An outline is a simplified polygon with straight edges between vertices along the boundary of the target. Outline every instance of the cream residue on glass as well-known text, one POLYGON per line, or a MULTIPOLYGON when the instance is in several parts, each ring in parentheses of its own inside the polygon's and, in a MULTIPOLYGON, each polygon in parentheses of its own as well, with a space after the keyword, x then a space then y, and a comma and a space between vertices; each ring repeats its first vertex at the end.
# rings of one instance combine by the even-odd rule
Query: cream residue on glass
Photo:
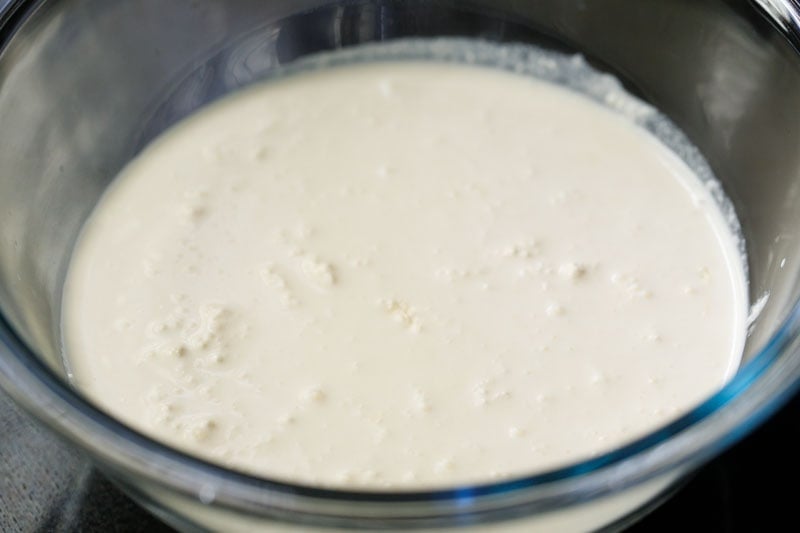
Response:
POLYGON ((722 386, 738 365, 745 333, 745 276, 736 239, 711 194, 685 162, 643 128, 585 96, 550 83, 496 68, 410 60, 344 65, 296 74, 248 89, 211 106, 162 135, 123 171, 86 224, 69 270, 63 308, 64 349, 78 387, 96 403, 135 428, 186 451, 235 468, 280 479, 327 486, 425 488, 526 475, 606 452, 684 413, 722 386))

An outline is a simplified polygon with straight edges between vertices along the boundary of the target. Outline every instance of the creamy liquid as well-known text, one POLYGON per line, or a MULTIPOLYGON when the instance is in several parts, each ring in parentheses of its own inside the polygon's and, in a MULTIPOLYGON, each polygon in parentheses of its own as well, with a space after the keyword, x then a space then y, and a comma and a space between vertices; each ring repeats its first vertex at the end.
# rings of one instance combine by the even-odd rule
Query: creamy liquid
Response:
POLYGON ((745 280, 734 239, 707 191, 682 161, 642 129, 579 94, 530 78, 487 68, 407 61, 322 69, 263 84, 207 108, 162 136, 127 167, 99 204, 76 249, 64 296, 64 338, 76 384, 100 405, 135 428, 182 449, 231 467, 286 480, 331 486, 422 488, 529 474, 608 451, 681 414, 719 388, 737 367, 744 337, 745 280))

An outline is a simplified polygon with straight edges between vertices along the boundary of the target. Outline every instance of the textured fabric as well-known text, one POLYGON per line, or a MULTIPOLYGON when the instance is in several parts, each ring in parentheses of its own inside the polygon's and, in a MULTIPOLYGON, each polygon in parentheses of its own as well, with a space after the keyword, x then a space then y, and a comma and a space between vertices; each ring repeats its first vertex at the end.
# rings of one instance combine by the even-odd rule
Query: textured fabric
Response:
POLYGON ((145 532, 162 533, 171 531, 127 498, 100 474, 93 469, 90 464, 79 452, 56 437, 19 410, 4 393, 0 392, 0 532, 8 533, 51 532, 145 532))

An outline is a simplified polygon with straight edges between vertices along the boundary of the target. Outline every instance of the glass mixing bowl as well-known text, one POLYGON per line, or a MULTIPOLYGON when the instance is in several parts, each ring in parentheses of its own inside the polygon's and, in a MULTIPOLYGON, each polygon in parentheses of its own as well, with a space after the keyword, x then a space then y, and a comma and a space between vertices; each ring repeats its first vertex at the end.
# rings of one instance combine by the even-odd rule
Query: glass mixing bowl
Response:
POLYGON ((607 526, 619 529, 649 508, 680 479, 747 433, 786 400, 799 384, 800 276, 800 6, 793 0, 462 0, 339 0, 125 0, 0 1, 0 386, 43 423, 82 448, 111 479, 164 520, 181 529, 286 531, 294 528, 441 529, 464 527, 527 531, 584 530, 607 526), (704 153, 736 208, 747 244, 750 298, 755 304, 743 365, 727 387, 682 418, 619 450, 569 467, 499 483, 430 492, 355 492, 323 490, 253 477, 205 463, 150 440, 109 417, 69 385, 60 350, 60 297, 66 267, 78 230, 109 181, 155 135, 209 101, 266 76, 274 68, 315 52, 404 36, 472 36, 493 41, 524 42, 577 51, 624 81, 628 88, 666 113, 704 153))

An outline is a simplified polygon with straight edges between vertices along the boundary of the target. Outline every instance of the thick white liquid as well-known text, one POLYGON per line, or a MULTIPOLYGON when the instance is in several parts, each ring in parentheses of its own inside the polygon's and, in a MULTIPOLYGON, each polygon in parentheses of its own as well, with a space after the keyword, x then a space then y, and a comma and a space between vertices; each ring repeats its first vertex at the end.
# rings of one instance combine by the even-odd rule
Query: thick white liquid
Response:
POLYGON ((167 133, 130 164, 99 204, 76 249, 65 292, 63 336, 77 385, 106 410, 154 437, 225 465, 281 479, 329 486, 422 488, 529 474, 607 451, 679 415, 720 387, 738 364, 744 336, 745 280, 733 238, 705 189, 681 161, 645 132, 580 95, 524 77, 479 67, 403 62, 343 67, 299 75, 251 89, 207 109, 167 133))

